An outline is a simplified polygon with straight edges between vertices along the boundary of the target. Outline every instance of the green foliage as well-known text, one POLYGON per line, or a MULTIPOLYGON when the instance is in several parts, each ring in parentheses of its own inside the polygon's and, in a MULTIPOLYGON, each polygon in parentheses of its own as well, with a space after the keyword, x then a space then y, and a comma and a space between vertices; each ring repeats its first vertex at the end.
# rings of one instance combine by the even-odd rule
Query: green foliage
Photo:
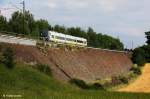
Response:
POLYGON ((23 15, 23 14, 19 12, 16 12, 12 14, 12 18, 9 20, 9 24, 11 32, 15 32, 15 33, 27 35, 31 32, 29 26, 33 20, 30 20, 34 18, 33 17, 29 12, 25 12, 25 15, 23 15))
POLYGON ((76 85, 80 88, 82 89, 95 90, 104 90, 103 86, 99 83, 95 83, 90 85, 85 83, 83 80, 77 79, 71 79, 70 82, 71 84, 75 84, 76 85))
POLYGON ((0 65, 0 95, 5 94, 18 95, 22 95, 22 98, 25 99, 34 99, 35 97, 39 99, 81 99, 149 99, 150 95, 150 94, 140 93, 127 93, 115 92, 111 92, 95 90, 81 90, 75 87, 68 84, 65 84, 55 80, 55 79, 36 70, 25 65, 21 64, 12 70, 11 71, 6 68, 1 63, 0 65))
POLYGON ((89 89, 98 90, 105 90, 103 86, 104 85, 102 85, 99 83, 95 83, 91 85, 90 84, 89 89))
POLYGON ((70 82, 72 84, 74 84, 83 89, 88 89, 89 87, 83 80, 75 79, 71 79, 70 82))
POLYGON ((49 66, 47 65, 41 64, 37 64, 36 67, 39 71, 44 73, 50 76, 52 76, 52 72, 49 66))
POLYGON ((8 26, 6 18, 0 15, 0 31, 6 31, 8 28, 8 26))
POLYGON ((144 46, 134 49, 132 59, 134 63, 139 65, 140 66, 144 66, 145 63, 150 62, 150 45, 144 45, 144 46))
POLYGON ((128 79, 129 80, 127 77, 123 76, 119 76, 119 79, 122 83, 127 84, 129 83, 128 79))
POLYGON ((47 20, 41 19, 39 20, 37 20, 36 23, 37 27, 39 31, 37 32, 42 33, 44 31, 48 31, 49 27, 49 24, 47 20))
POLYGON ((11 69, 14 68, 15 65, 14 60, 14 53, 12 49, 8 47, 4 50, 3 54, 3 58, 4 56, 3 62, 7 68, 11 69))
POLYGON ((109 86, 115 86, 121 84, 121 82, 118 76, 114 76, 113 75, 112 80, 109 86))
POLYGON ((8 94, 20 94, 22 95, 24 99, 34 99, 36 95, 39 99, 39 97, 48 97, 44 99, 46 99, 50 96, 53 95, 54 93, 65 92, 69 90, 71 91, 73 88, 73 87, 62 83, 57 81, 50 76, 47 75, 42 72, 37 71, 39 70, 34 69, 27 65, 21 64, 20 64, 14 67, 17 67, 11 70, 11 71, 6 68, 6 67, 1 64, 0 65, 0 95, 5 93, 2 92, 4 92, 8 94), (32 95, 32 98, 28 98, 31 97, 32 95), (52 92, 53 94, 51 94, 52 92))
MULTIPOLYGON (((65 33, 66 32, 66 28, 63 26, 55 25, 52 30, 55 31, 59 32, 60 33, 65 33)), ((50 28, 50 30, 51 30, 51 29, 50 28)))
MULTIPOLYGON (((149 32, 145 32, 145 33, 147 40, 147 42, 146 40, 147 45, 144 45, 140 47, 134 49, 133 54, 133 55, 132 59, 134 63, 139 65, 140 66, 144 66, 144 64, 150 62, 150 30, 149 32)), ((137 72, 140 70, 136 70, 137 72)))
POLYGON ((2 52, 0 52, 0 63, 3 63, 4 61, 4 57, 2 52))
POLYGON ((134 66, 129 70, 133 71, 133 73, 137 75, 141 75, 142 73, 141 68, 138 66, 134 66))
POLYGON ((112 80, 109 86, 115 86, 121 84, 128 84, 129 80, 128 77, 127 77, 123 75, 118 75, 120 76, 114 76, 113 75, 112 80))
POLYGON ((27 10, 23 16, 23 13, 19 12, 15 12, 13 13, 11 18, 10 19, 8 23, 9 24, 9 28, 5 29, 7 30, 5 31, 14 32, 18 34, 21 34, 29 36, 33 38, 37 38, 36 39, 40 37, 40 33, 45 30, 48 30, 49 26, 49 25, 47 21, 42 19, 35 21, 35 20, 32 14, 28 11, 27 10))
POLYGON ((146 32, 145 33, 147 40, 146 42, 149 46, 150 44, 150 31, 146 32))

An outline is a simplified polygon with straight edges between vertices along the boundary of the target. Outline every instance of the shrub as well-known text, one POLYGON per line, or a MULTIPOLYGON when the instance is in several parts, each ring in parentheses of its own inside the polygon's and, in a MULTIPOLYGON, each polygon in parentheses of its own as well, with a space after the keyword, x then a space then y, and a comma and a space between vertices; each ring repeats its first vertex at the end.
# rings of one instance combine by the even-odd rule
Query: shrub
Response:
POLYGON ((69 81, 71 82, 69 83, 74 84, 83 89, 94 90, 104 90, 104 88, 101 84, 97 83, 91 84, 92 85, 87 84, 82 80, 77 79, 73 79, 69 81))
POLYGON ((127 84, 128 84, 128 78, 124 76, 119 76, 119 79, 122 83, 127 84))
POLYGON ((83 80, 75 79, 71 79, 70 82, 72 84, 74 84, 83 89, 89 89, 89 87, 83 80))
POLYGON ((128 84, 128 79, 129 81, 128 77, 123 76, 119 75, 121 76, 113 76, 112 78, 112 82, 111 82, 113 86, 121 84, 121 83, 128 84))
POLYGON ((136 75, 133 71, 130 71, 128 75, 129 79, 131 79, 137 77, 137 73, 136 75))
POLYGON ((137 75, 141 75, 142 73, 140 67, 134 67, 136 66, 133 67, 129 70, 133 71, 133 73, 137 75))
POLYGON ((15 65, 14 60, 14 53, 12 49, 8 47, 4 50, 3 54, 4 60, 3 58, 3 63, 4 63, 6 67, 11 69, 14 68, 15 65))
POLYGON ((0 63, 3 63, 4 61, 4 57, 2 52, 0 52, 0 63))
POLYGON ((48 75, 51 75, 52 77, 52 73, 51 70, 49 66, 44 64, 37 64, 36 67, 39 71, 44 73, 48 75))
POLYGON ((103 86, 104 85, 102 85, 99 83, 95 83, 89 87, 91 88, 89 89, 100 90, 105 90, 103 86))
POLYGON ((112 79, 112 81, 111 82, 113 86, 116 85, 121 84, 122 83, 118 77, 117 76, 113 76, 112 79))

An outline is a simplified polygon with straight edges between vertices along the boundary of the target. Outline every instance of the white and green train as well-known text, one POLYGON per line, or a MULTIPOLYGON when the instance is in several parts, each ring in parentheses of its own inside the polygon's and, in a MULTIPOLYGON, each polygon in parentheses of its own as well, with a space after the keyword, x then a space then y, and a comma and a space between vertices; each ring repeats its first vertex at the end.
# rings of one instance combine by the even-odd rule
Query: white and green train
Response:
POLYGON ((87 45, 87 40, 85 38, 77 37, 69 35, 63 34, 64 33, 60 33, 53 31, 46 31, 48 32, 44 32, 42 36, 44 37, 46 41, 55 43, 60 44, 65 44, 77 46, 81 46, 86 47, 87 45))

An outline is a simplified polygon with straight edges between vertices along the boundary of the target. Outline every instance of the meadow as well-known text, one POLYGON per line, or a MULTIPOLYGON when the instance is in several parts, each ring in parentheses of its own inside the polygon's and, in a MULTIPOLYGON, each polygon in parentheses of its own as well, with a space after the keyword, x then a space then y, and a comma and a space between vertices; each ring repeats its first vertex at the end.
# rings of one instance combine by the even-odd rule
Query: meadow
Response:
POLYGON ((149 99, 150 95, 150 94, 142 93, 132 93, 116 92, 112 92, 97 90, 83 90, 78 88, 77 86, 61 82, 58 81, 51 76, 49 76, 27 65, 24 65, 20 64, 16 66, 15 67, 14 69, 10 69, 6 68, 3 64, 0 64, 0 98, 2 98, 6 99, 2 96, 7 95, 19 95, 24 99, 149 99))

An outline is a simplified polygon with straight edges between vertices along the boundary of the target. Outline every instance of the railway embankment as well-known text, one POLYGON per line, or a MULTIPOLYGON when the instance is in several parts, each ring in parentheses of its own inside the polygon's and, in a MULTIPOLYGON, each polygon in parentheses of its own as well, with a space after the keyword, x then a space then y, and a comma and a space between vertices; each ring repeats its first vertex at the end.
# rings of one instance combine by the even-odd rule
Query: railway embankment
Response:
POLYGON ((29 46, 14 44, 7 44, 1 43, 1 48, 8 46, 13 48, 15 53, 15 56, 17 61, 21 61, 27 63, 34 64, 38 63, 43 64, 48 64, 51 69, 54 77, 59 80, 67 81, 72 78, 75 78, 83 80, 88 82, 92 82, 92 81, 105 78, 128 73, 132 65, 132 63, 129 57, 128 53, 116 51, 107 50, 97 49, 88 48, 72 50, 67 50, 63 48, 50 48, 48 49, 46 54, 44 53, 36 47, 34 46, 29 46))

